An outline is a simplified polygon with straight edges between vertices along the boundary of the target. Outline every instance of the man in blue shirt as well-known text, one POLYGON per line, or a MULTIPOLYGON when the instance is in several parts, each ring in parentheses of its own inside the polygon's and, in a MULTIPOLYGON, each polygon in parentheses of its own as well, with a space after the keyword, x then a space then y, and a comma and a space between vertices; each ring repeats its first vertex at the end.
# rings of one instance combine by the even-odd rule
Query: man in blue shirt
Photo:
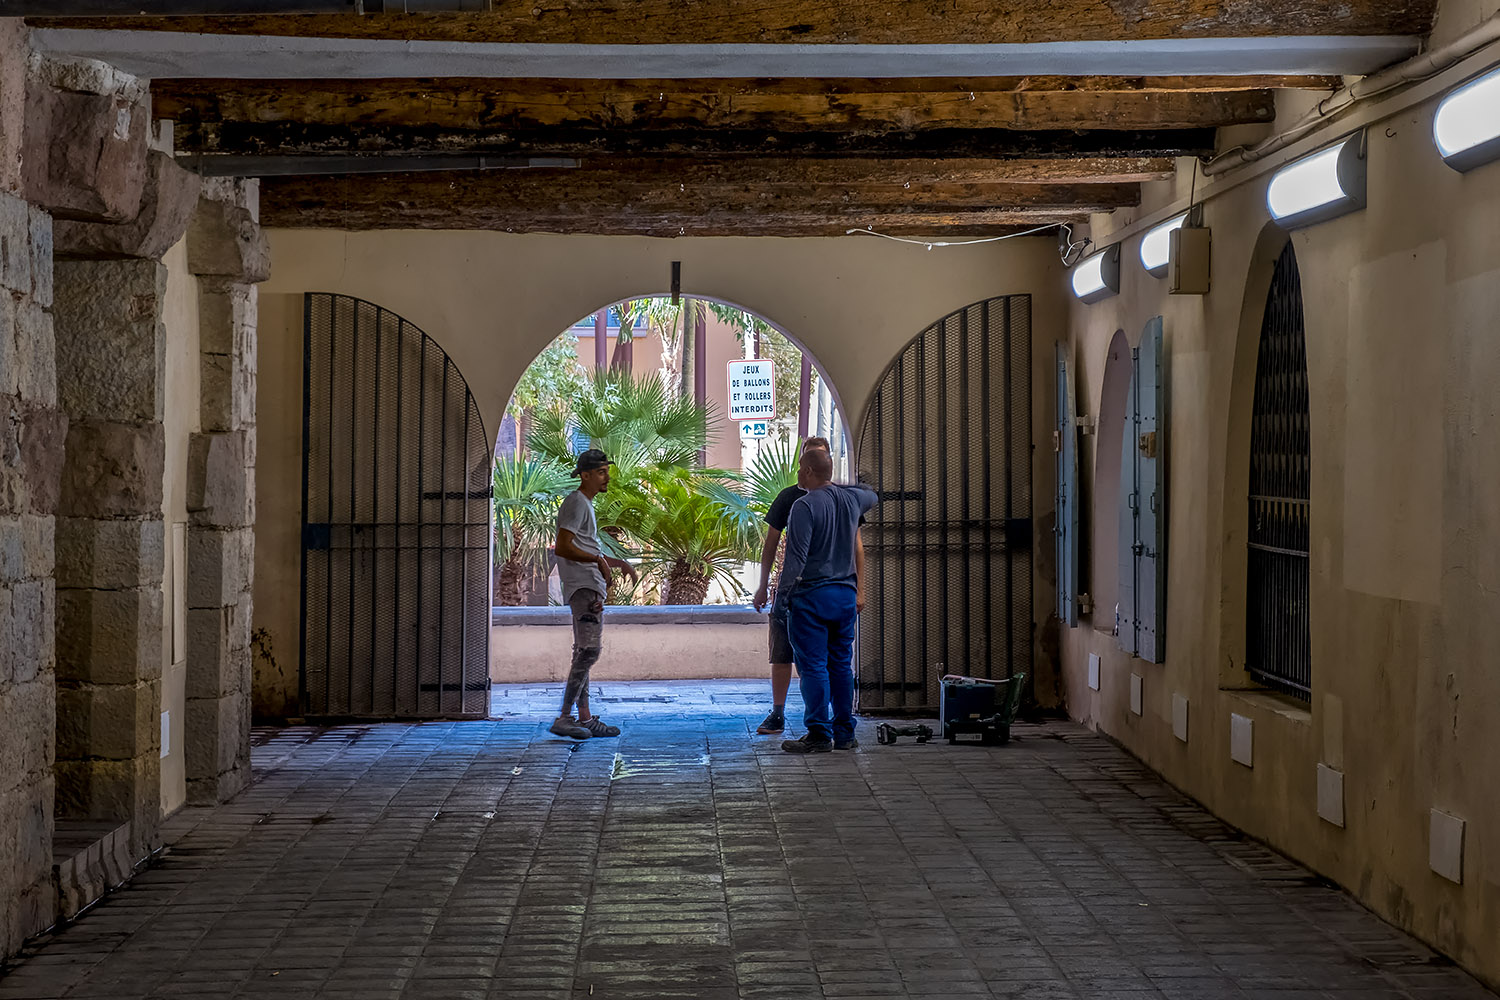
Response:
POLYGON ((807 733, 799 739, 783 741, 782 750, 793 753, 810 753, 858 747, 854 734, 852 650, 857 626, 856 534, 861 516, 877 502, 876 493, 862 486, 839 486, 832 484, 832 456, 825 450, 804 450, 799 463, 798 485, 807 492, 792 505, 786 532, 787 547, 777 602, 786 601, 790 639, 799 675, 807 733))

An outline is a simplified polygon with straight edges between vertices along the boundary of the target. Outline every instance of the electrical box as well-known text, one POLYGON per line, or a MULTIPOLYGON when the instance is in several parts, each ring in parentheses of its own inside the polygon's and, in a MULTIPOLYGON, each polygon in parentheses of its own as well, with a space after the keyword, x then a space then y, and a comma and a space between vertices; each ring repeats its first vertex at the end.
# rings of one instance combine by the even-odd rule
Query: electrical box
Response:
POLYGON ((1169 293, 1174 294, 1206 294, 1210 287, 1211 253, 1211 230, 1206 227, 1191 227, 1183 226, 1169 233, 1169 293))

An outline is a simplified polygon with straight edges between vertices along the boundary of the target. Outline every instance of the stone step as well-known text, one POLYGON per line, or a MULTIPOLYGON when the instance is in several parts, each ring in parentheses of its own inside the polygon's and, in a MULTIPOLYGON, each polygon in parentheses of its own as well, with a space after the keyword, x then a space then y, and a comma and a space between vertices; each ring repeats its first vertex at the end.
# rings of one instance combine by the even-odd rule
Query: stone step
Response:
POLYGON ((53 846, 53 876, 60 914, 63 919, 71 919, 110 890, 120 885, 132 874, 134 865, 129 853, 132 826, 129 822, 59 819, 55 823, 53 846))

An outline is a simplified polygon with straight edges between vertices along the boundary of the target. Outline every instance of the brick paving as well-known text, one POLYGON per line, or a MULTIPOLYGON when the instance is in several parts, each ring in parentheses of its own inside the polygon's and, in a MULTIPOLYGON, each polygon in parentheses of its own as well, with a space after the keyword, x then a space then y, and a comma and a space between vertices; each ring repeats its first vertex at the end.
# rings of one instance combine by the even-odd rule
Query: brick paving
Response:
POLYGON ((61 932, 34 943, 0 980, 0 999, 252 997, 444 1000, 615 998, 921 998, 1257 1000, 1496 1000, 1465 974, 1297 866, 1227 829, 1113 746, 1073 724, 1020 725, 1009 747, 878 746, 867 722, 860 750, 806 758, 779 753, 779 739, 751 736, 763 708, 761 682, 596 684, 594 708, 626 729, 623 737, 575 746, 544 733, 560 689, 545 685, 497 688, 493 721, 257 730, 256 783, 224 807, 184 811, 168 823, 169 849, 158 863, 61 932))

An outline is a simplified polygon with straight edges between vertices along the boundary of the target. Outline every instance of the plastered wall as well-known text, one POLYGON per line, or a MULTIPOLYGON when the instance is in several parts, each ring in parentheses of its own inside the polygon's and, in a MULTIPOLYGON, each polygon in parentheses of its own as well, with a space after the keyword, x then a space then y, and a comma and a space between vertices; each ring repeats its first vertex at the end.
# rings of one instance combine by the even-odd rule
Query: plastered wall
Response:
MULTIPOLYGON (((271 230, 272 279, 261 287, 257 546, 255 570, 256 712, 270 716, 295 714, 300 574, 300 494, 302 294, 307 291, 335 292, 364 298, 396 312, 429 333, 452 355, 477 399, 488 433, 494 431, 515 383, 536 354, 579 317, 621 299, 667 291, 672 261, 682 261, 682 291, 739 305, 770 320, 817 358, 849 419, 856 446, 864 408, 885 368, 922 329, 951 311, 995 295, 1033 294, 1035 418, 1050 427, 1047 395, 1040 391, 1052 368, 1051 344, 1063 331, 1062 271, 1052 239, 1029 239, 938 250, 865 238, 817 239, 657 239, 415 231, 350 232, 271 230)), ((1050 451, 1034 453, 1037 515, 1050 508, 1050 451)), ((1037 570, 1035 615, 1045 622, 1053 601, 1043 566, 1037 570)), ((1038 564, 1050 555, 1050 526, 1038 519, 1038 564)))
POLYGON ((162 313, 166 334, 165 371, 165 478, 163 494, 164 549, 162 638, 163 676, 161 711, 164 715, 162 767, 162 814, 174 812, 187 801, 184 751, 186 704, 185 579, 179 579, 179 571, 185 573, 185 530, 187 522, 187 472, 190 435, 199 430, 199 394, 198 280, 188 271, 186 241, 180 241, 162 258, 168 274, 162 313))
MULTIPOLYGON (((1347 887, 1376 912, 1434 944, 1493 984, 1500 983, 1500 795, 1496 795, 1500 703, 1500 445, 1500 163, 1462 175, 1443 165, 1430 140, 1435 99, 1370 111, 1368 208, 1291 234, 1304 294, 1311 428, 1311 627, 1313 695, 1306 703, 1255 690, 1243 668, 1249 429, 1259 328, 1272 264, 1287 237, 1267 222, 1264 173, 1243 183, 1198 181, 1212 235, 1212 290, 1206 296, 1173 296, 1135 263, 1139 234, 1123 241, 1121 294, 1094 305, 1071 307, 1069 327, 1081 412, 1099 414, 1108 346, 1117 329, 1136 344, 1149 317, 1163 315, 1169 387, 1167 657, 1161 666, 1129 658, 1115 648, 1112 605, 1060 633, 1069 713, 1106 732, 1227 820, 1347 887), (1433 809, 1464 820, 1461 885, 1431 870, 1429 832, 1433 809), (1342 776, 1343 827, 1318 817, 1318 766, 1342 776), (1251 767, 1231 760, 1231 714, 1251 720, 1251 767), (1173 696, 1188 700, 1188 740, 1173 737, 1173 696), (1142 713, 1130 711, 1131 673, 1142 677, 1142 713), (1088 685, 1088 655, 1101 656, 1100 691, 1088 685)), ((1099 455, 1118 461, 1119 437, 1084 438, 1085 538, 1097 543, 1101 520, 1118 517, 1114 506, 1095 507, 1099 455)), ((1186 169, 1176 182, 1151 190, 1142 212, 1095 218, 1095 238, 1101 246, 1134 218, 1188 195, 1186 169)), ((1084 579, 1117 574, 1116 549, 1094 544, 1084 579)))

